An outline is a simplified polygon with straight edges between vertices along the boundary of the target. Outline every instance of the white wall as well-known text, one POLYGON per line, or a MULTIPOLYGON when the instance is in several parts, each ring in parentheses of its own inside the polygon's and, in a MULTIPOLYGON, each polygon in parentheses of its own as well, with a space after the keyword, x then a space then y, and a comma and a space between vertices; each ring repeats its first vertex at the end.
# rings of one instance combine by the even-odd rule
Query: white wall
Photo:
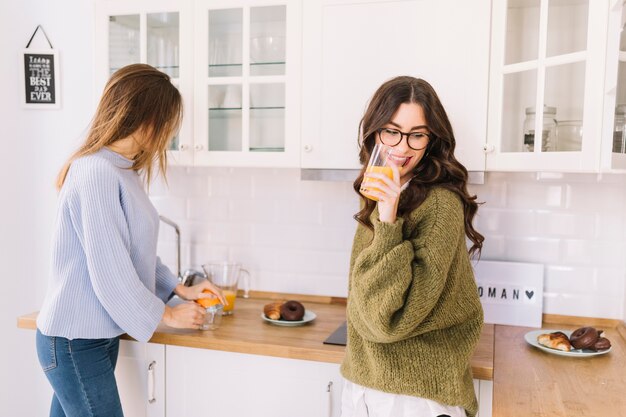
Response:
POLYGON ((477 226, 486 238, 485 259, 541 263, 545 265, 544 294, 544 313, 580 316, 615 318, 623 318, 626 269, 626 175, 561 174, 547 173, 489 173, 485 185, 470 187, 485 204, 480 208, 477 226))
MULTIPOLYGON (((1 142, 3 151, 0 166, 0 181, 3 197, 0 207, 0 263, 3 267, 4 296, 0 306, 0 331, 3 339, 0 360, 0 415, 14 417, 47 416, 51 391, 38 363, 34 346, 35 332, 16 328, 16 316, 38 310, 45 292, 51 228, 56 209, 56 195, 53 184, 57 169, 73 147, 89 121, 92 102, 92 65, 93 6, 91 1, 79 0, 46 1, 42 0, 24 0, 18 2, 0 1, 0 50, 3 56, 0 72, 3 87, 0 96, 0 111, 2 126, 1 142), (60 55, 60 70, 63 83, 61 94, 63 106, 61 110, 25 110, 20 107, 21 84, 19 74, 18 54, 26 45, 37 24, 41 24, 60 55)), ((45 39, 38 34, 31 46, 46 47, 45 39)))
MULTIPOLYGON (((351 217, 358 209, 358 202, 350 183, 315 182, 299 181, 299 170, 188 168, 175 167, 169 170, 169 189, 158 183, 151 191, 153 201, 160 212, 181 224, 183 245, 183 267, 196 267, 211 259, 228 259, 242 262, 251 272, 253 289, 345 296, 351 240, 356 223, 351 217)), ((613 318, 623 318, 626 268, 626 175, 503 173, 487 173, 485 185, 471 185, 470 190, 483 202, 475 226, 486 238, 482 259, 540 263, 545 265, 544 313, 613 318)), ((162 234, 159 252, 168 265, 175 265, 173 234, 169 230, 162 234)))

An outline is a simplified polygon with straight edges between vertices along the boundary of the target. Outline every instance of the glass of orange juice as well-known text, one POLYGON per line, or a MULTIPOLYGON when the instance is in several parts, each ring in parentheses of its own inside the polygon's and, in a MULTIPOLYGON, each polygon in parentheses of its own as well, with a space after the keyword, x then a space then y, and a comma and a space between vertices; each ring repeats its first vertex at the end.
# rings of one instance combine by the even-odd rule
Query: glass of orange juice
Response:
MULTIPOLYGON (((391 179, 393 178, 393 172, 391 166, 387 163, 388 159, 392 153, 392 148, 380 143, 376 143, 372 151, 365 173, 376 172, 381 173, 387 176, 391 179)), ((378 191, 378 189, 370 186, 370 189, 361 186, 360 191, 364 196, 374 201, 378 201, 378 198, 370 194, 369 191, 378 191)), ((375 179, 371 179, 370 182, 382 182, 381 180, 375 179)))
POLYGON ((207 275, 208 279, 222 290, 227 302, 224 306, 223 313, 225 315, 233 314, 238 287, 241 286, 244 291, 244 298, 247 298, 249 290, 249 280, 250 276, 248 271, 242 268, 240 264, 231 262, 221 261, 223 262, 212 262, 202 265, 202 267, 207 275))

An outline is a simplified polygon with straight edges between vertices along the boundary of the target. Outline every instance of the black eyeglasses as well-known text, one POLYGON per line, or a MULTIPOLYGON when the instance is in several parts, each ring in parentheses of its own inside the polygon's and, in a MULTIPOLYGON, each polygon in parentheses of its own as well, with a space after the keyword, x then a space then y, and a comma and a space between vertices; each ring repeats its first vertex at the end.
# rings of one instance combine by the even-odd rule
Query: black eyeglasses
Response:
POLYGON ((422 132, 415 132, 405 133, 395 129, 387 128, 380 128, 377 130, 380 139, 383 144, 393 147, 397 146, 402 140, 405 135, 407 138, 407 143, 410 148, 418 151, 426 148, 431 137, 431 134, 422 132))

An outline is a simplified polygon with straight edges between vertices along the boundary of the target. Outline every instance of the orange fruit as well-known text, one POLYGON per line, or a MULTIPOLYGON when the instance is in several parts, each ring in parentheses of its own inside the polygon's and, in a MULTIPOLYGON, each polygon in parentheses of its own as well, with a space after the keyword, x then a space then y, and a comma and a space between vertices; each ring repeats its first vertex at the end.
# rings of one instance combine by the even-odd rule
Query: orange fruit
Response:
MULTIPOLYGON (((219 299, 217 297, 213 298, 203 298, 195 300, 198 304, 205 308, 215 305, 220 303, 219 299)), ((206 289, 202 291, 205 293, 212 293, 208 290, 206 289)))

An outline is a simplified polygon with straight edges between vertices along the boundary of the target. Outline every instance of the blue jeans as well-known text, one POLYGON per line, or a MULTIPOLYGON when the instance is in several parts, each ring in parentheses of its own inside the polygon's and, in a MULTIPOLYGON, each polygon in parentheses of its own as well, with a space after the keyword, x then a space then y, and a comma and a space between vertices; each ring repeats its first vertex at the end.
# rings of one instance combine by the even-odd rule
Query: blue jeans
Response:
POLYGON ((37 329, 36 340, 37 354, 42 368, 54 391, 50 412, 50 417, 123 417, 118 390, 114 374, 119 348, 119 337, 108 339, 75 339, 71 340, 61 337, 45 336, 37 329))

